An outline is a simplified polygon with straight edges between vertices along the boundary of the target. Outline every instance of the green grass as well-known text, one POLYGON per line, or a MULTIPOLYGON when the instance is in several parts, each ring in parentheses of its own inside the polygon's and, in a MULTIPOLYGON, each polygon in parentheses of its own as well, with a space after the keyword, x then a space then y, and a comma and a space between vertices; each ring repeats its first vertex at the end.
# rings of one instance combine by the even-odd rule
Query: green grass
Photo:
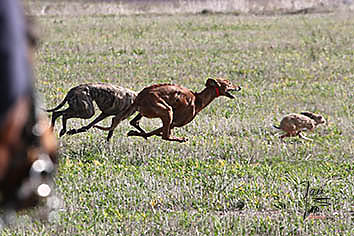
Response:
MULTIPOLYGON (((354 81, 353 14, 328 14, 261 17, 216 14, 210 15, 80 16, 42 16, 38 18, 42 41, 36 55, 37 88, 42 94, 45 107, 55 107, 73 86, 86 82, 108 82, 139 91, 150 84, 165 82, 177 83, 196 91, 202 90, 207 77, 225 77, 244 88, 236 94, 236 99, 218 98, 204 110, 187 126, 174 130, 176 136, 188 137, 189 141, 182 144, 163 141, 158 137, 147 140, 125 136, 131 128, 126 120, 116 130, 110 144, 104 142, 107 133, 93 129, 88 132, 74 136, 65 136, 59 140, 60 165, 55 179, 57 196, 62 202, 51 213, 48 222, 21 214, 16 225, 3 230, 3 234, 30 235, 168 235, 353 235, 354 187, 353 151, 354 103, 353 97, 354 81), (295 138, 281 142, 271 124, 278 124, 284 114, 309 110, 323 114, 328 121, 328 125, 318 127, 315 132, 305 134, 315 140, 310 142, 295 138), (306 203, 304 196, 306 191, 305 181, 309 181, 312 189, 323 188, 323 197, 328 197, 330 205, 320 207, 320 213, 325 219, 303 219, 306 203)), ((143 119, 141 125, 149 130, 160 125, 160 121, 143 119)), ((79 127, 89 121, 71 119, 68 127, 79 127)), ((308 200, 308 205, 316 205, 312 195, 308 200)), ((56 133, 62 125, 57 122, 56 133)), ((108 126, 110 118, 102 123, 108 126)))

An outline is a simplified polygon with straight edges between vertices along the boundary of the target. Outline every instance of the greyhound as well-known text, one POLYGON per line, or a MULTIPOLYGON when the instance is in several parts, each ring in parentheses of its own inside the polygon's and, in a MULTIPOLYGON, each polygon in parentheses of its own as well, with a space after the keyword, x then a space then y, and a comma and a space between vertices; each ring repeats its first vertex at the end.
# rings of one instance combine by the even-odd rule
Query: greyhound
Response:
POLYGON ((240 91, 241 87, 233 85, 226 79, 209 79, 206 82, 206 88, 200 93, 190 91, 190 90, 182 86, 173 84, 157 84, 143 89, 137 96, 133 105, 139 114, 129 123, 141 132, 138 132, 133 130, 129 131, 128 136, 140 136, 146 139, 152 135, 162 136, 162 139, 170 141, 184 142, 188 140, 184 138, 171 137, 171 130, 175 127, 181 127, 192 121, 198 113, 208 105, 216 98, 220 96, 225 96, 232 99, 235 97, 228 92, 235 91, 240 91), (153 118, 159 118, 162 120, 163 126, 147 134, 139 125, 139 121, 142 117, 153 118))
POLYGON ((101 129, 106 130, 102 127, 94 125, 109 116, 114 116, 112 119, 112 123, 106 140, 109 141, 113 134, 114 130, 119 123, 130 116, 136 111, 132 105, 136 97, 137 93, 129 89, 104 83, 90 83, 88 84, 82 84, 75 87, 70 90, 62 102, 56 108, 45 110, 48 112, 53 112, 52 117, 52 127, 55 127, 55 122, 58 117, 62 116, 62 123, 63 127, 59 135, 62 136, 66 133, 71 135, 86 131, 94 126, 101 129), (76 129, 66 130, 66 123, 69 118, 75 118, 90 119, 95 113, 93 101, 95 101, 102 113, 86 126, 76 129), (70 105, 66 110, 56 111, 64 106, 66 102, 70 105))

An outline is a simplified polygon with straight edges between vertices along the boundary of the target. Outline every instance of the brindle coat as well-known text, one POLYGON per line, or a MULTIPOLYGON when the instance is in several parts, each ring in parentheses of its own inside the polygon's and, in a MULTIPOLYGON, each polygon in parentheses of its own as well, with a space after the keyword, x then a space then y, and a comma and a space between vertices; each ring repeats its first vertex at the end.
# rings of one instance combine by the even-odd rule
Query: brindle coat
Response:
POLYGON ((279 138, 283 139, 285 137, 299 136, 304 139, 311 140, 301 135, 301 131, 305 130, 306 129, 312 131, 320 124, 325 124, 326 122, 322 115, 321 115, 305 111, 307 112, 302 112, 299 114, 293 113, 289 114, 284 117, 283 118, 280 123, 280 126, 274 126, 275 128, 283 130, 286 133, 279 138))
POLYGON ((104 83, 91 83, 87 84, 82 84, 75 87, 70 90, 63 101, 55 108, 47 110, 47 112, 53 112, 52 119, 52 127, 55 127, 55 122, 58 117, 62 116, 62 123, 63 127, 59 135, 62 136, 66 133, 70 135, 86 131, 94 126, 101 129, 108 130, 110 131, 107 137, 108 142, 111 137, 112 137, 114 128, 123 120, 132 115, 136 110, 132 105, 136 97, 137 93, 129 89, 104 83), (66 132, 66 123, 69 118, 75 118, 90 119, 95 113, 94 105, 93 101, 95 101, 102 113, 86 126, 76 129, 72 129, 66 132), (112 123, 110 128, 105 128, 94 125, 109 116, 114 116, 112 119, 112 123), (66 110, 56 111, 66 104, 65 103, 70 104, 66 110))

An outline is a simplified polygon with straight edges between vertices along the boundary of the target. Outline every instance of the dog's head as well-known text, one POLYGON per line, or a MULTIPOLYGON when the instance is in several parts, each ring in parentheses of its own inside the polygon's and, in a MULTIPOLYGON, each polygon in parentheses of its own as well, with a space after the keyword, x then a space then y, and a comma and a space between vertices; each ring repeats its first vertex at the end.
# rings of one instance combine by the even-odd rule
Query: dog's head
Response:
POLYGON ((206 82, 206 87, 212 87, 217 89, 218 96, 225 96, 232 99, 235 97, 229 92, 236 91, 240 91, 242 87, 234 85, 229 81, 225 79, 217 78, 218 79, 213 79, 209 78, 206 82))
POLYGON ((310 118, 316 122, 316 125, 322 124, 326 124, 326 121, 322 115, 316 114, 311 112, 305 111, 300 113, 300 114, 304 115, 310 118))

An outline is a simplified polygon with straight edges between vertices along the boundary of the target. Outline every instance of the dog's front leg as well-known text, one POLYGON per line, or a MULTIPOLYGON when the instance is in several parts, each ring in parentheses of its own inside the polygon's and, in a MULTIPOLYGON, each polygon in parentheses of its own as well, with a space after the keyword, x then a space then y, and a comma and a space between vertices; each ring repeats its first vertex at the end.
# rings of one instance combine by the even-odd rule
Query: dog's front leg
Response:
POLYGON ((187 140, 188 139, 184 138, 171 137, 172 123, 173 118, 173 114, 172 110, 169 110, 169 111, 165 116, 161 117, 162 123, 163 123, 162 132, 162 139, 169 141, 186 142, 187 140))

